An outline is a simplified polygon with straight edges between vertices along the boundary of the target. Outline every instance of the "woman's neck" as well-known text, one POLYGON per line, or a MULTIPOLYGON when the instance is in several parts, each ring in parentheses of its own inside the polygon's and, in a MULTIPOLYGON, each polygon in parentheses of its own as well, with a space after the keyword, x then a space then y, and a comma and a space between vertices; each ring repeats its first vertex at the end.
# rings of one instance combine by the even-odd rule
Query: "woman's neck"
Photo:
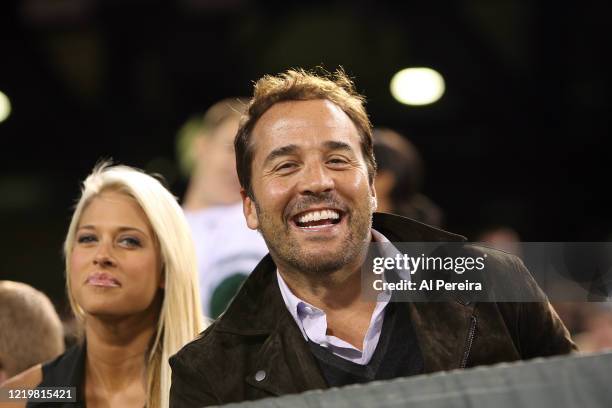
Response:
POLYGON ((94 370, 105 379, 105 383, 109 386, 115 384, 119 385, 129 379, 143 374, 148 351, 156 329, 156 324, 130 319, 115 320, 90 317, 86 323, 87 363, 94 366, 94 370))
POLYGON ((146 400, 146 365, 151 344, 156 333, 159 308, 154 313, 150 312, 126 317, 95 316, 87 315, 85 323, 85 331, 87 347, 86 372, 86 396, 88 405, 101 407, 110 406, 143 406, 146 400))

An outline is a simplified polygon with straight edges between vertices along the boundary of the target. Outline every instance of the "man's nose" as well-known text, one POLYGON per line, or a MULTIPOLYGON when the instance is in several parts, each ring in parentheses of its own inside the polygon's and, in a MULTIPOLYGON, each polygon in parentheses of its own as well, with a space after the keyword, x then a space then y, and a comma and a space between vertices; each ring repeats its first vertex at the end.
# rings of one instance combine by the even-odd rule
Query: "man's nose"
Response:
POLYGON ((113 267, 117 264, 113 256, 112 243, 102 241, 99 245, 95 254, 93 261, 94 265, 101 267, 113 267))
POLYGON ((317 194, 330 191, 334 189, 334 181, 330 173, 330 170, 326 168, 323 164, 317 163, 312 163, 305 166, 304 170, 301 175, 299 188, 301 193, 306 194, 317 194))

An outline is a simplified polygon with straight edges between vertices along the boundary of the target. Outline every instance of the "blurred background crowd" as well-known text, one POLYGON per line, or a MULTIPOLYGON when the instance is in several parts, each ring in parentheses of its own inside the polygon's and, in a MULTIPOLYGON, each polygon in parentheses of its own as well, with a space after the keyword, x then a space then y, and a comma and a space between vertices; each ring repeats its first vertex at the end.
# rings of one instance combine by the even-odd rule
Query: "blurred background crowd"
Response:
MULTIPOLYGON (((203 311, 216 317, 257 260, 267 252, 261 238, 243 225, 231 143, 241 110, 256 78, 292 67, 343 67, 367 98, 367 107, 375 128, 375 152, 380 169, 376 184, 381 210, 405 215, 467 236, 470 240, 492 242, 510 250, 508 243, 519 241, 609 241, 612 233, 611 203, 608 195, 611 68, 606 56, 611 46, 604 3, 496 0, 426 1, 326 1, 184 0, 174 1, 25 0, 0 4, 0 225, 0 279, 27 283, 47 295, 61 316, 70 343, 71 322, 64 287, 61 247, 81 181, 101 157, 161 174, 184 208, 197 244, 203 311), (429 68, 417 72, 417 86, 411 83, 407 68, 429 68), (244 230, 239 242, 226 239, 231 229, 244 230), (422 94, 412 95, 409 91, 423 86, 422 94)), ((597 350, 612 346, 612 315, 608 303, 574 304, 557 304, 558 311, 585 350, 597 350)))

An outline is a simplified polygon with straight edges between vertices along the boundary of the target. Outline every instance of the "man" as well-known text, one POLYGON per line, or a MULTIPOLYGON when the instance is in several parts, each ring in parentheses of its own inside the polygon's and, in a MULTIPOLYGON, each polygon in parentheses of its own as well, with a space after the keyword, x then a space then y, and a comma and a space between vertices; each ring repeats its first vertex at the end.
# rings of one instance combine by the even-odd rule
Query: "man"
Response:
MULTIPOLYGON (((383 298, 376 301, 361 295, 361 268, 371 242, 460 241, 465 238, 398 216, 372 213, 376 207, 376 194, 373 184, 376 166, 372 150, 371 127, 360 96, 355 93, 352 82, 340 71, 330 78, 292 69, 278 76, 267 76, 256 82, 254 94, 235 140, 237 169, 242 189, 244 212, 249 227, 260 231, 270 251, 248 278, 224 315, 194 341, 169 360, 173 371, 170 405, 175 408, 229 403, 395 377, 570 352, 574 347, 565 328, 547 302, 521 305, 454 301, 433 303, 395 303, 383 298)), ((487 260, 497 270, 506 269, 517 279, 526 279, 529 275, 518 259, 493 250, 487 260)), ((525 287, 534 291, 533 281, 526 280, 525 287)))
POLYGON ((236 173, 233 142, 246 101, 239 98, 227 98, 216 103, 208 109, 203 116, 199 115, 187 122, 179 132, 179 156, 183 171, 191 175, 183 203, 183 207, 195 242, 198 261, 198 270, 202 308, 204 315, 215 318, 222 313, 250 272, 267 253, 265 242, 257 232, 247 228, 242 211, 239 182, 236 173))
POLYGON ((35 365, 52 359, 63 353, 64 349, 63 328, 59 317, 53 305, 46 295, 24 283, 9 281, 0 281, 0 384, 10 378, 35 365))

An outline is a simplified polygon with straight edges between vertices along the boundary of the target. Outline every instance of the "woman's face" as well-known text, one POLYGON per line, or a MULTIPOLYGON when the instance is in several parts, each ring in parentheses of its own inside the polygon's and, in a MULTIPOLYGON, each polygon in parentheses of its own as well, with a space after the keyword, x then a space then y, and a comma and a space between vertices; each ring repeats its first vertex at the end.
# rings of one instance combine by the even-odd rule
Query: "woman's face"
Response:
POLYGON ((134 199, 123 193, 112 191, 106 191, 95 197, 84 210, 77 228, 73 250, 70 259, 70 280, 72 294, 76 302, 87 314, 102 317, 120 317, 144 313, 151 310, 156 295, 163 284, 159 249, 149 222, 144 212, 134 199))

